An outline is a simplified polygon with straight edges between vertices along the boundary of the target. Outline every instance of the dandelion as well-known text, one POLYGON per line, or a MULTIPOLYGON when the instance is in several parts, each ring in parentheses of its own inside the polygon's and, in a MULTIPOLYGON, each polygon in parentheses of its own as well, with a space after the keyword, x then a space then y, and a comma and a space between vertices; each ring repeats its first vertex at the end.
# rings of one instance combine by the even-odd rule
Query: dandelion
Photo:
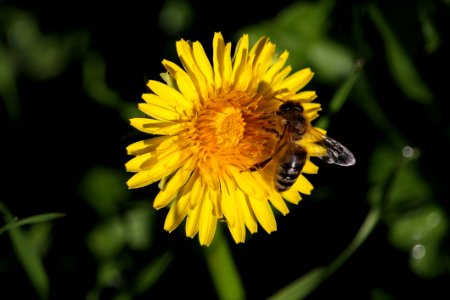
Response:
MULTIPOLYGON (((136 156, 126 163, 126 170, 135 173, 127 182, 129 188, 140 188, 158 181, 160 190, 153 202, 155 209, 170 207, 163 228, 171 233, 186 219, 185 230, 188 237, 198 236, 201 245, 209 245, 213 239, 218 221, 224 220, 235 242, 240 243, 245 241, 247 229, 251 234, 257 232, 258 224, 269 234, 277 229, 274 212, 276 208, 283 216, 289 212, 288 203, 298 204, 302 194, 309 195, 314 187, 302 174, 316 174, 319 168, 310 161, 310 157, 319 154, 308 151, 305 164, 300 175, 288 191, 278 192, 274 184, 275 160, 269 160, 275 155, 284 125, 276 113, 283 101, 294 101, 302 104, 306 122, 310 122, 318 116, 321 104, 311 103, 316 97, 315 91, 300 91, 314 76, 309 67, 291 74, 291 67, 286 64, 288 52, 276 53, 275 45, 266 37, 260 38, 253 47, 249 46, 249 37, 245 33, 240 39, 232 55, 231 43, 225 43, 221 33, 215 33, 213 40, 213 56, 210 62, 200 42, 181 40, 175 44, 182 66, 164 59, 162 63, 167 72, 161 75, 165 82, 150 80, 147 87, 153 92, 143 94, 144 103, 139 103, 139 108, 148 117, 131 119, 131 126, 153 137, 127 146, 127 153, 136 156), (253 167, 264 161, 270 162, 258 170, 253 167)), ((310 141, 307 137, 297 142, 308 149, 310 141)))

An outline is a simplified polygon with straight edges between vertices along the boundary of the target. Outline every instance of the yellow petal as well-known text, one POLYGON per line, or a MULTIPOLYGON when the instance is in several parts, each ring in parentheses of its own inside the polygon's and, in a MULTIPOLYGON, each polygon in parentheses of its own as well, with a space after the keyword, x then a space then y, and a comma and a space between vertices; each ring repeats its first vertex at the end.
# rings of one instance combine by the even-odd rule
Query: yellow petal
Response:
POLYGON ((255 80, 260 81, 261 79, 273 63, 274 56, 275 52, 275 45, 269 41, 268 37, 262 37, 255 45, 252 49, 250 53, 251 61, 252 59, 253 77, 255 80))
POLYGON ((141 169, 142 164, 143 164, 152 158, 154 153, 144 153, 146 154, 139 155, 135 157, 128 161, 125 165, 127 171, 132 172, 139 172, 141 169))
POLYGON ((159 96, 155 94, 151 93, 144 93, 143 95, 142 93, 142 98, 146 103, 156 105, 165 109, 172 111, 176 111, 175 106, 176 108, 176 104, 171 102, 172 101, 167 101, 159 96))
POLYGON ((270 87, 271 91, 278 92, 278 93, 282 92, 286 92, 286 90, 281 89, 283 82, 287 75, 288 76, 292 69, 289 65, 285 67, 279 72, 275 75, 272 81, 272 83, 270 87))
POLYGON ((236 221, 235 204, 236 194, 236 184, 228 176, 224 176, 221 181, 221 204, 223 213, 227 221, 228 225, 234 225, 236 221))
MULTIPOLYGON (((237 199, 239 200, 238 205, 239 203, 239 208, 243 213, 243 214, 245 225, 251 233, 256 233, 257 231, 257 223, 254 215, 249 203, 248 198, 241 190, 239 190, 237 199)), ((245 241, 245 231, 244 229, 243 238, 245 241)))
MULTIPOLYGON (((262 77, 262 78, 261 82, 265 82, 267 84, 265 85, 268 89, 270 87, 270 83, 272 83, 274 78, 276 74, 278 74, 285 64, 288 58, 289 54, 287 51, 283 51, 278 57, 277 59, 270 67, 262 77)), ((260 91, 263 92, 265 91, 260 91)))
POLYGON ((204 189, 205 185, 203 187, 202 185, 203 191, 201 195, 203 197, 197 201, 197 205, 189 210, 188 213, 185 231, 186 229, 186 236, 193 238, 197 233, 199 229, 199 219, 203 216, 201 215, 202 209, 202 207, 207 199, 204 198, 204 189))
POLYGON ((166 69, 173 78, 175 78, 177 86, 185 98, 193 103, 196 108, 199 104, 199 95, 195 85, 192 81, 191 77, 181 68, 177 65, 167 60, 163 60, 163 64, 166 69))
POLYGON ((192 44, 193 54, 194 58, 200 70, 204 76, 206 80, 206 82, 210 92, 212 91, 211 89, 214 83, 213 72, 213 70, 210 62, 204 50, 202 44, 197 41, 192 44))
POLYGON ((303 194, 310 195, 314 187, 313 186, 308 180, 305 176, 301 175, 299 177, 292 187, 292 189, 293 189, 303 194))
POLYGON ((264 188, 267 186, 266 181, 263 180, 259 172, 242 172, 233 168, 231 171, 239 187, 248 195, 256 199, 264 200, 268 198, 269 194, 268 189, 264 188))
POLYGON ((183 40, 179 40, 176 44, 177 51, 181 62, 182 62, 184 68, 191 78, 194 85, 195 85, 198 92, 201 98, 206 99, 208 95, 208 86, 205 77, 198 66, 194 58, 192 51, 191 45, 187 42, 183 40))
POLYGON ((182 189, 176 200, 170 209, 166 217, 164 225, 164 230, 171 232, 179 226, 186 216, 189 208, 188 204, 190 195, 190 189, 182 189))
POLYGON ((258 221, 267 233, 272 233, 270 232, 276 231, 277 228, 276 221, 271 208, 268 202, 269 201, 263 201, 255 199, 249 198, 249 201, 253 211, 258 221))
POLYGON ((190 154, 185 151, 179 151, 175 152, 172 152, 172 155, 168 155, 154 164, 152 168, 148 170, 140 171, 129 179, 127 183, 129 188, 139 188, 153 183, 171 174, 181 167, 189 156, 190 154))
POLYGON ((154 104, 143 103, 139 103, 138 108, 147 115, 151 117, 159 120, 174 121, 181 119, 181 115, 177 112, 173 110, 158 106, 154 104))
POLYGON ((201 215, 199 221, 199 240, 201 245, 209 246, 214 236, 216 228, 217 223, 217 219, 213 213, 213 207, 212 203, 208 197, 206 197, 203 202, 201 209, 201 215))
POLYGON ((307 160, 304 167, 303 168, 302 173, 311 174, 317 174, 318 172, 318 166, 317 166, 309 160, 307 160))
POLYGON ((215 33, 213 41, 213 61, 214 75, 215 85, 217 89, 227 89, 230 81, 232 71, 231 50, 231 43, 225 44, 221 33, 215 33))
POLYGON ((232 199, 228 199, 232 202, 232 210, 231 214, 234 214, 234 223, 228 223, 228 227, 232 236, 236 243, 241 243, 245 241, 245 222, 244 217, 243 210, 241 209, 246 200, 246 196, 241 190, 237 189, 235 194, 236 198, 232 199))
POLYGON ((243 73, 246 68, 247 64, 247 57, 249 49, 249 42, 248 35, 244 34, 237 44, 233 61, 232 71, 232 75, 231 80, 233 89, 242 90, 242 86, 239 85, 239 81, 243 85, 242 83, 246 78, 247 84, 249 80, 249 76, 244 76, 243 73))
POLYGON ((219 219, 223 217, 223 215, 221 203, 221 194, 220 189, 217 190, 209 189, 209 198, 213 205, 213 212, 217 219, 219 219))
POLYGON ((191 210, 192 209, 194 208, 202 201, 204 194, 205 189, 207 186, 203 181, 201 176, 196 176, 197 180, 193 183, 191 190, 190 203, 189 202, 191 210))
POLYGON ((290 189, 281 193, 282 197, 287 201, 294 204, 298 204, 302 198, 301 197, 297 190, 291 187, 290 189))
POLYGON ((218 190, 220 186, 220 184, 217 172, 215 171, 206 171, 202 173, 202 177, 205 181, 210 189, 218 190))
POLYGON ((286 89, 290 91, 296 92, 305 86, 312 78, 314 74, 309 67, 301 70, 294 73, 285 79, 280 85, 275 87, 274 89, 278 90, 279 89, 281 90, 286 89))
POLYGON ((269 198, 270 203, 279 211, 284 215, 288 214, 289 212, 289 210, 285 202, 279 193, 272 193, 269 198))
POLYGON ((262 200, 268 198, 268 191, 263 187, 266 185, 264 180, 262 180, 261 175, 257 172, 242 172, 235 168, 230 168, 230 172, 231 171, 238 185, 245 193, 251 197, 262 200), (263 183, 263 185, 260 184, 263 183))
POLYGON ((321 104, 319 103, 303 103, 302 105, 304 109, 304 113, 306 117, 307 118, 311 121, 318 117, 319 114, 318 114, 321 109, 321 104))
POLYGON ((189 178, 193 170, 193 166, 194 164, 192 159, 191 159, 177 171, 164 186, 162 190, 158 194, 155 199, 153 205, 157 210, 168 205, 180 190, 185 184, 189 178))
POLYGON ((214 35, 213 42, 213 60, 214 80, 216 88, 220 88, 222 85, 222 69, 221 65, 220 65, 223 60, 225 45, 223 37, 221 33, 217 31, 214 35))
POLYGON ((137 129, 143 132, 151 134, 160 135, 175 135, 181 133, 187 129, 186 123, 182 122, 171 122, 167 121, 157 120, 146 118, 130 118, 130 124, 137 129))
POLYGON ((187 100, 181 93, 174 88, 163 83, 158 81, 150 80, 147 85, 152 91, 160 97, 162 101, 166 101, 170 107, 176 108, 180 108, 183 110, 188 111, 192 110, 193 105, 191 101, 187 100))
POLYGON ((310 102, 317 98, 317 95, 315 91, 302 91, 298 93, 297 93, 290 98, 290 100, 302 102, 303 107, 305 102, 310 102))
POLYGON ((132 155, 137 155, 146 153, 151 152, 157 150, 163 150, 170 146, 178 141, 178 136, 161 136, 139 141, 129 145, 126 149, 127 150, 127 154, 132 155))

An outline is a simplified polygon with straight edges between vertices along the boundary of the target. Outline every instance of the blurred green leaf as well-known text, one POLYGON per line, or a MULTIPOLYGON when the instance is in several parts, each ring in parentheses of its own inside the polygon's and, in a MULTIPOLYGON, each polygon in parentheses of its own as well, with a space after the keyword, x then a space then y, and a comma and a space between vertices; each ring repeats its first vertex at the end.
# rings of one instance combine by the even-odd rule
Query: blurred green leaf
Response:
MULTIPOLYGON (((324 281, 337 271, 346 260, 357 250, 370 234, 378 223, 380 216, 380 210, 377 208, 373 208, 368 214, 364 222, 352 241, 342 253, 327 267, 319 267, 309 272, 288 285, 270 297, 271 300, 291 300, 303 299, 316 289, 324 281)), ((389 189, 391 185, 387 184, 387 189, 389 189)))
POLYGON ((279 50, 288 49, 290 54, 289 63, 295 67, 311 67, 318 77, 318 80, 328 82, 336 82, 348 76, 353 71, 353 54, 342 44, 338 43, 329 37, 327 33, 329 25, 330 13, 336 1, 331 0, 320 0, 322 1, 310 2, 298 1, 290 5, 281 11, 274 19, 243 28, 240 32, 249 34, 251 38, 263 36, 269 36, 276 44, 279 50))
POLYGON ((126 237, 125 236, 125 229, 122 220, 117 216, 111 217, 105 220, 101 223, 95 226, 93 230, 88 234, 87 239, 87 245, 89 249, 93 254, 99 261, 106 260, 115 256, 122 250, 125 244, 126 237))
MULTIPOLYGON (((89 291, 86 296, 85 300, 95 300, 104 299, 101 295, 103 289, 108 288, 113 288, 119 290, 121 285, 123 284, 123 280, 121 270, 116 260, 107 260, 101 263, 100 262, 97 272, 97 279, 96 286, 89 291)), ((120 293, 114 297, 110 297, 107 299, 119 299, 118 297, 126 297, 122 299, 129 299, 129 295, 125 290, 123 294, 120 293)))
POLYGON ((110 88, 107 83, 106 78, 107 69, 106 68, 106 64, 104 60, 100 54, 92 53, 85 56, 83 63, 83 82, 84 88, 87 94, 95 101, 102 105, 116 109, 120 109, 123 104, 120 97, 117 92, 110 88))
POLYGON ((329 124, 330 117, 334 114, 340 111, 341 108, 345 102, 348 98, 353 87, 356 81, 359 76, 363 66, 363 61, 357 61, 353 71, 347 78, 344 82, 337 90, 330 101, 329 105, 329 109, 328 113, 320 118, 316 124, 317 127, 324 129, 328 128, 329 124))
MULTIPOLYGON (((27 233, 17 226, 16 228, 8 230, 14 250, 17 257, 25 271, 31 283, 40 299, 47 299, 49 292, 49 280, 41 258, 36 248, 32 244, 27 233)), ((7 207, 0 202, 0 212, 2 212, 6 221, 10 222, 12 216, 7 207)))
POLYGON ((420 76, 414 64, 408 56, 406 52, 403 48, 386 20, 375 4, 371 3, 368 7, 369 16, 377 28, 384 42, 384 48, 386 52, 387 62, 390 68, 392 75, 398 86, 403 92, 406 95, 411 99, 423 104, 428 104, 432 102, 433 97, 427 86, 420 76))
POLYGON ((193 10, 189 1, 181 0, 166 0, 159 14, 158 21, 160 27, 166 34, 170 35, 174 35, 179 33, 187 29, 192 22, 194 18, 194 14, 193 10))
POLYGON ((31 226, 28 231, 28 236, 30 243, 34 249, 38 252, 40 256, 46 255, 50 248, 52 240, 53 234, 52 236, 53 223, 49 222, 42 223, 38 223, 31 226))
POLYGON ((379 288, 374 288, 370 293, 370 299, 373 300, 394 300, 394 297, 386 291, 379 288))
POLYGON ((80 48, 87 49, 88 34, 84 32, 69 33, 65 36, 61 37, 53 34, 47 34, 40 31, 38 22, 27 12, 10 9, 6 23, 8 44, 14 54, 12 58, 18 67, 27 73, 35 79, 44 80, 54 77, 63 72, 71 58, 79 52, 80 48))
POLYGON ((393 245, 407 251, 411 250, 413 246, 418 243, 423 244, 428 244, 435 241, 441 241, 446 232, 447 228, 446 216, 440 207, 434 204, 429 204, 424 206, 397 216, 397 218, 391 221, 391 227, 389 235, 389 238, 393 245))
POLYGON ((341 266, 361 245, 369 236, 379 222, 381 216, 381 212, 385 210, 384 205, 386 203, 394 184, 396 178, 398 174, 404 166, 404 162, 410 161, 399 156, 397 163, 390 165, 390 171, 384 178, 382 191, 377 195, 379 198, 374 206, 368 214, 364 222, 351 242, 344 250, 329 266, 322 268, 317 268, 309 273, 301 277, 292 283, 288 285, 272 296, 270 299, 274 300, 287 299, 302 299, 306 297, 324 281, 337 271, 341 266))
POLYGON ((17 257, 21 263, 25 270, 34 288, 41 299, 47 299, 49 290, 49 279, 43 264, 42 259, 37 252, 36 248, 33 248, 26 234, 21 229, 17 228, 9 231, 9 232, 14 249, 17 257))
POLYGON ((274 300, 296 300, 303 299, 306 297, 319 286, 326 277, 326 271, 324 267, 319 267, 309 272, 290 284, 286 286, 267 299, 274 300))
POLYGON ((410 249, 411 253, 409 264, 414 273, 423 278, 432 278, 442 274, 448 268, 448 264, 449 258, 442 255, 440 248, 441 245, 439 243, 431 242, 422 244, 419 243, 415 245, 410 249), (447 260, 447 264, 445 263, 447 260))
POLYGON ((3 99, 5 109, 10 119, 14 121, 18 121, 21 111, 16 81, 16 76, 11 56, 0 41, 0 98, 3 99))
POLYGON ((59 213, 44 213, 46 214, 42 214, 29 217, 19 220, 13 220, 1 228, 0 229, 0 235, 4 232, 21 226, 33 224, 42 222, 46 222, 55 219, 60 218, 65 216, 65 214, 59 213))
MULTIPOLYGON (((275 21, 278 30, 287 32, 288 33, 294 33, 308 40, 320 39, 328 29, 329 25, 329 16, 332 9, 335 4, 335 0, 321 0, 313 2, 299 1, 292 4, 283 9, 278 15, 274 21, 275 21)), ((295 48, 299 48, 299 45, 291 45, 295 48)))
POLYGON ((84 199, 95 209, 98 214, 103 215, 111 214, 117 212, 119 203, 128 200, 129 194, 124 183, 126 180, 120 172, 114 168, 99 166, 91 169, 85 174, 82 180, 80 188, 84 199))
POLYGON ((410 253, 410 265, 413 271, 422 277, 430 278, 438 275, 445 271, 445 265, 441 262, 446 259, 439 250, 441 244, 448 230, 448 224, 446 216, 441 207, 434 204, 430 204, 416 209, 416 210, 399 215, 390 222, 389 241, 398 248, 410 253))
POLYGON ((439 247, 447 233, 448 227, 446 216, 443 210, 432 198, 432 190, 428 185, 417 167, 417 160, 411 159, 419 157, 417 149, 405 147, 400 155, 384 145, 375 150, 369 171, 370 181, 375 183, 375 187, 371 192, 371 204, 375 206, 380 205, 373 199, 378 197, 382 193, 376 185, 383 177, 387 176, 389 166, 394 165, 399 157, 403 156, 406 163, 400 170, 393 180, 393 185, 384 205, 384 218, 389 230, 389 240, 393 246, 409 253, 410 257, 410 267, 417 274, 423 277, 432 277, 441 274, 445 269, 445 265, 441 262, 446 259, 439 251, 439 247))
POLYGON ((425 48, 428 53, 433 53, 440 47, 441 43, 441 37, 433 21, 433 16, 431 16, 432 12, 430 11, 434 10, 433 4, 429 2, 424 2, 419 10, 419 20, 421 24, 422 33, 424 37, 425 44, 425 48))
POLYGON ((393 126, 390 120, 387 116, 384 108, 380 106, 380 103, 375 96, 366 77, 363 73, 355 83, 352 93, 354 96, 355 101, 363 110, 366 114, 367 118, 372 122, 379 131, 389 139, 389 141, 395 148, 400 150, 408 144, 405 139, 396 127, 393 126))
POLYGON ((143 206, 139 206, 126 212, 124 218, 124 225, 126 233, 126 239, 130 248, 137 250, 144 250, 149 248, 153 243, 154 233, 153 228, 155 215, 153 210, 148 209, 147 205, 143 206))
POLYGON ((245 299, 245 292, 238 269, 237 268, 233 259, 229 246, 220 226, 217 226, 216 234, 212 243, 209 247, 203 248, 207 265, 219 299, 227 300, 230 299, 236 300, 245 299))
POLYGON ((138 275, 134 282, 133 291, 135 295, 141 295, 154 286, 157 281, 168 267, 173 259, 173 254, 168 251, 163 254, 159 256, 146 266, 144 268, 138 275))
MULTIPOLYGON (((388 176, 389 170, 393 166, 398 163, 400 157, 409 163, 402 167, 395 179, 387 202, 385 207, 388 215, 399 210, 404 210, 426 202, 431 199, 431 189, 425 182, 417 166, 417 161, 410 161, 418 157, 419 150, 407 146, 403 148, 403 152, 397 151, 385 145, 380 145, 374 152, 372 156, 368 174, 369 174, 369 181, 373 183, 374 187, 371 192, 372 196, 376 198, 380 188, 377 184, 381 182, 388 176), (413 152, 408 155, 413 155, 413 157, 404 157, 405 153, 408 149, 413 152)), ((393 218, 396 218, 395 213, 393 218)))
POLYGON ((346 77, 352 72, 354 63, 353 54, 343 45, 326 38, 322 39, 310 44, 306 50, 306 60, 311 63, 313 70, 316 74, 317 79, 323 82, 328 82, 333 83, 346 77))

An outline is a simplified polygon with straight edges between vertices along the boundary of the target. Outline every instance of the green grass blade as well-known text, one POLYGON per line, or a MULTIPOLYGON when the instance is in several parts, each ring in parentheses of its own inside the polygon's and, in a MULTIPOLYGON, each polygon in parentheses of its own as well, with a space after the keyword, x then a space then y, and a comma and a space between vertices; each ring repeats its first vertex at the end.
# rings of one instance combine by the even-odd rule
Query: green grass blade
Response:
POLYGON ((225 238, 220 228, 218 226, 213 243, 209 247, 204 249, 205 259, 218 295, 218 298, 224 300, 232 299, 234 300, 245 299, 245 291, 238 271, 232 256, 232 254, 225 238))
POLYGON ((0 235, 4 232, 13 229, 26 225, 29 225, 48 221, 63 217, 66 215, 62 213, 44 213, 46 214, 42 214, 29 217, 19 220, 18 221, 14 220, 10 222, 4 226, 0 228, 0 235))
POLYGON ((356 235, 352 241, 344 251, 327 267, 321 267, 314 269, 285 287, 269 298, 271 300, 294 300, 303 299, 316 289, 319 285, 333 274, 359 247, 367 238, 376 226, 380 217, 380 213, 378 209, 372 209, 368 214, 364 222, 356 235))
POLYGON ((402 149, 406 145, 408 145, 408 143, 396 127, 392 124, 390 120, 386 114, 385 109, 382 107, 372 91, 368 81, 365 76, 361 76, 360 80, 357 81, 354 88, 354 95, 357 103, 365 112, 367 117, 377 127, 379 131, 383 132, 388 138, 392 145, 393 145, 398 149, 402 149))
POLYGON ((10 119, 15 122, 19 120, 21 113, 20 101, 19 101, 15 70, 14 62, 10 54, 9 56, 6 49, 0 43, 0 99, 2 99, 7 114, 10 119))
POLYGON ((169 251, 166 252, 153 261, 143 269, 137 277, 135 283, 133 291, 135 295, 140 295, 144 293, 154 285, 171 263, 173 259, 173 254, 169 251))
POLYGON ((342 265, 362 244, 368 237, 377 225, 379 221, 390 191, 393 185, 395 177, 408 160, 400 158, 397 164, 394 165, 390 173, 387 177, 380 198, 379 205, 373 208, 369 212, 359 230, 352 241, 342 253, 328 266, 314 269, 285 287, 270 297, 269 300, 294 300, 303 299, 316 289, 320 284, 336 272, 342 265))
POLYGON ((364 64, 362 60, 357 62, 352 72, 350 75, 337 90, 330 101, 328 114, 321 117, 318 121, 316 126, 325 129, 329 126, 330 116, 340 111, 341 107, 343 106, 351 92, 360 74, 364 64))
MULTIPOLYGON (((49 290, 49 280, 41 258, 36 248, 32 246, 32 244, 26 233, 22 229, 17 226, 7 229, 10 236, 14 251, 19 261, 23 267, 31 283, 40 299, 47 299, 49 290)), ((58 217, 62 214, 45 214, 31 217, 23 220, 19 226, 45 221, 58 217)), ((8 222, 13 219, 11 214, 4 204, 0 202, 0 212, 4 214, 4 219, 8 222)), ((14 222, 12 224, 16 224, 20 222, 14 222)))
POLYGON ((304 298, 317 288, 320 284, 326 277, 326 271, 324 267, 319 267, 309 272, 296 280, 279 291, 267 299, 272 300, 286 300, 291 299, 296 300, 304 298))
POLYGON ((409 57, 382 14, 375 4, 372 4, 367 7, 370 18, 377 28, 382 38, 387 59, 388 65, 391 69, 391 73, 399 88, 411 99, 423 104, 431 104, 433 96, 425 83, 421 78, 418 71, 409 57))
POLYGON ((18 259, 27 273, 28 277, 37 293, 40 299, 48 299, 49 283, 49 279, 40 256, 31 244, 26 234, 19 228, 15 229, 9 231, 9 232, 14 250, 18 259))

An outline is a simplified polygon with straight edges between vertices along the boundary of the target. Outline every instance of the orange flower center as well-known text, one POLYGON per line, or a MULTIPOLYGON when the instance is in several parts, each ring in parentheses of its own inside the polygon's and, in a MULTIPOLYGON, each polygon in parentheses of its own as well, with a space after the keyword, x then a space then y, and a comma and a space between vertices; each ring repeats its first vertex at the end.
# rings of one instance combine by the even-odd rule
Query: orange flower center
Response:
POLYGON ((257 112, 258 102, 262 99, 251 97, 243 92, 235 91, 218 95, 210 99, 200 110, 186 138, 194 154, 198 157, 199 167, 205 171, 219 173, 226 170, 226 167, 231 165, 237 167, 243 171, 247 170, 255 164, 264 160, 271 156, 279 139, 273 129, 277 124, 278 117, 273 113, 266 115, 257 112))

